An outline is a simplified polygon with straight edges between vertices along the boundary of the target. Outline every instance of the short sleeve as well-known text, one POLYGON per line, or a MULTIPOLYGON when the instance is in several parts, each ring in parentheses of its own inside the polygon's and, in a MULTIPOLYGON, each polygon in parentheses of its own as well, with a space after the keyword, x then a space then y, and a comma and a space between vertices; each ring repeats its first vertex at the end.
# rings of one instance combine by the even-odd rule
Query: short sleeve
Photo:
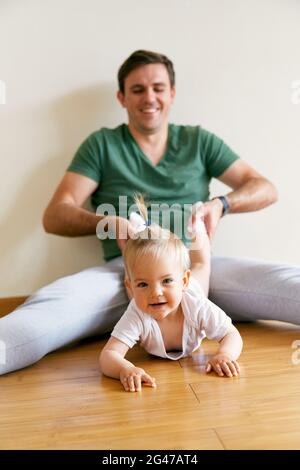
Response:
POLYGON ((200 329, 204 331, 207 338, 211 340, 215 340, 219 341, 225 336, 232 324, 231 317, 227 316, 225 312, 212 302, 206 298, 204 299, 202 298, 201 306, 199 310, 199 319, 200 329))
POLYGON ((127 309, 112 331, 111 336, 115 337, 124 343, 131 349, 140 339, 143 331, 143 324, 141 319, 138 313, 134 307, 134 301, 131 301, 127 309))
MULTIPOLYGON (((94 180, 98 183, 100 183, 102 174, 101 167, 101 148, 99 140, 94 133, 89 136, 80 146, 67 170, 73 172, 86 176, 94 180)), ((99 131, 97 134, 99 135, 99 131)))
POLYGON ((210 177, 214 177, 216 178, 222 174, 231 164, 240 157, 218 137, 212 133, 200 127, 200 139, 201 155, 208 174, 210 177))

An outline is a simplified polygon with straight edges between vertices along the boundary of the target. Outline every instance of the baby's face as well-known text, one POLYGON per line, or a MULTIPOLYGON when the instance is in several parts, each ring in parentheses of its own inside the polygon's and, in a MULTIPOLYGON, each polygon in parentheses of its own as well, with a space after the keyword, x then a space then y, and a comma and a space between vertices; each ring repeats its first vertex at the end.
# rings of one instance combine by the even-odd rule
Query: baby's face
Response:
POLYGON ((159 260, 154 261, 150 255, 146 255, 138 258, 131 270, 130 280, 127 280, 127 287, 130 288, 138 308, 159 321, 171 314, 175 314, 182 299, 183 290, 188 286, 190 271, 183 272, 174 258, 166 254, 161 256, 159 260))

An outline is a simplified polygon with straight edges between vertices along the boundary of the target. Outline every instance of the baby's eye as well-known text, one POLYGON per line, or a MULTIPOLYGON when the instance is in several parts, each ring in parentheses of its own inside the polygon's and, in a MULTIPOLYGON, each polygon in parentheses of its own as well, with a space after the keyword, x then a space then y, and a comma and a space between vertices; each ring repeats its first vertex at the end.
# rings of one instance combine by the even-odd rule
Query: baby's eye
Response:
POLYGON ((168 278, 164 279, 163 283, 165 284, 169 284, 173 282, 173 279, 171 278, 168 278))
POLYGON ((148 285, 144 282, 141 282, 137 284, 137 287, 142 288, 146 287, 148 285))

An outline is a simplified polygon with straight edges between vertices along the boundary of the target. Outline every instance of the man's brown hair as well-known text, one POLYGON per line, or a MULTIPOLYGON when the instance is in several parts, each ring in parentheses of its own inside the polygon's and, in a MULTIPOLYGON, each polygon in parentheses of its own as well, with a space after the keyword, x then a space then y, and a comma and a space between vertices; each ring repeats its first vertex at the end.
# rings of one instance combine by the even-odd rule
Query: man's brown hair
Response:
POLYGON ((165 65, 169 76, 171 88, 173 88, 175 84, 175 73, 172 61, 166 56, 162 54, 150 51, 144 50, 137 50, 130 55, 121 66, 118 72, 118 77, 119 89, 124 95, 125 87, 125 80, 131 71, 141 66, 158 63, 165 65))

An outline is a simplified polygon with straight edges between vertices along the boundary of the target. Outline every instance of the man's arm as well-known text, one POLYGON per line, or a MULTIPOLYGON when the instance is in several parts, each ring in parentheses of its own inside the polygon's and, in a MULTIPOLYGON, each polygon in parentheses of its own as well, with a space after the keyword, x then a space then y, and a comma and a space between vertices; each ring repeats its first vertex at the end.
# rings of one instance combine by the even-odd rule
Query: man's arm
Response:
POLYGON ((278 195, 276 188, 273 184, 245 162, 241 160, 238 160, 232 164, 218 179, 233 189, 234 190, 226 195, 229 205, 229 213, 237 213, 260 210, 277 201, 278 195))
MULTIPOLYGON (((277 201, 278 197, 277 191, 274 185, 245 162, 241 160, 237 160, 217 178, 234 190, 225 195, 229 204, 229 213, 239 213, 259 210, 268 206, 277 201)), ((222 214, 223 207, 222 202, 218 199, 214 199, 203 204, 201 211, 204 217, 206 226, 210 239, 212 238, 222 214)))
POLYGON ((68 236, 73 237, 87 235, 95 235, 96 231, 96 227, 99 221, 102 217, 91 212, 81 207, 98 186, 97 182, 85 176, 72 172, 66 172, 66 173, 53 196, 43 215, 43 225, 46 232, 64 236, 68 236))

